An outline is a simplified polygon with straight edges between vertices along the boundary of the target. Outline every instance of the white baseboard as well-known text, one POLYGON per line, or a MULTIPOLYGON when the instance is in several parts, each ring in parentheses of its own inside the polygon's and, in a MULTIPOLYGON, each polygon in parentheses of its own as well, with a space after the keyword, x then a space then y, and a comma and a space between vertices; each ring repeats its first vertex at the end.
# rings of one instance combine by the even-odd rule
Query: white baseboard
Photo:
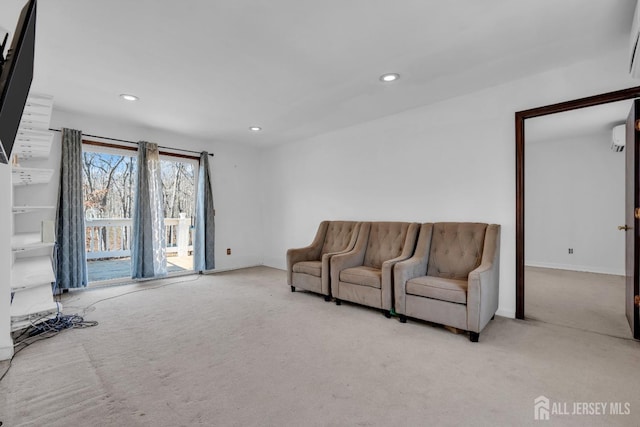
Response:
POLYGON ((260 257, 249 255, 245 256, 237 255, 232 255, 230 256, 216 257, 216 267, 213 271, 224 271, 233 270, 252 267, 262 265, 262 260, 260 257))
POLYGON ((13 345, 8 346, 0 347, 0 361, 7 360, 11 359, 13 357, 14 353, 14 349, 13 345))
POLYGON ((286 260, 285 260, 281 257, 265 257, 264 260, 263 265, 274 268, 283 270, 282 269, 286 270, 286 260))
POLYGON ((598 267, 564 264, 543 262, 533 261, 525 261, 525 266, 530 267, 535 267, 564 270, 584 272, 602 274, 624 276, 626 271, 622 270, 603 267, 598 267))
POLYGON ((257 264, 253 265, 241 266, 233 267, 223 268, 211 270, 203 271, 202 274, 213 274, 225 272, 238 270, 247 268, 258 267, 263 265, 261 264, 257 264))
POLYGON ((515 310, 507 309, 499 309, 496 311, 496 315, 499 316, 509 318, 515 318, 515 310))

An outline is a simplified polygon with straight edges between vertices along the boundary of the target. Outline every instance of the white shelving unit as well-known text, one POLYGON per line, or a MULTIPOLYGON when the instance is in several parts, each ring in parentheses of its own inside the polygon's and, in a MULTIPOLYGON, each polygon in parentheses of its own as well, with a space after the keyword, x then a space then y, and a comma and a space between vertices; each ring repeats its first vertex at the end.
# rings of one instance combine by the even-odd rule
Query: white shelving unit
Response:
POLYGON ((14 293, 10 309, 12 324, 12 331, 25 328, 56 316, 58 312, 62 308, 60 304, 54 301, 53 298, 50 285, 45 286, 35 286, 23 289, 14 293))
POLYGON ((12 268, 12 279, 11 287, 13 291, 31 288, 42 283, 52 283, 56 280, 53 272, 51 259, 48 257, 25 257, 16 259, 12 268))
POLYGON ((37 250, 45 248, 52 248, 55 244, 52 242, 43 242, 41 233, 35 232, 36 233, 29 232, 31 233, 14 233, 11 240, 11 245, 13 253, 21 252, 37 250))
POLYGON ((54 171, 51 169, 21 167, 20 167, 13 166, 12 171, 12 182, 14 186, 18 186, 27 185, 48 183, 50 181, 54 171))
MULTIPOLYGON (((23 329, 56 316, 61 309, 61 305, 53 300, 52 284, 56 281, 52 263, 52 250, 56 244, 43 240, 43 232, 33 232, 13 233, 11 241, 13 259, 10 278, 12 296, 11 307, 11 331, 23 329)), ((13 162, 12 173, 12 192, 28 190, 20 189, 28 186, 49 183, 55 170, 17 165, 25 161, 45 159, 49 156, 53 140, 53 133, 48 130, 52 107, 52 97, 40 95, 30 95, 25 108, 18 133, 12 151, 13 162)), ((13 205, 12 210, 14 216, 36 212, 54 211, 54 206, 31 204, 13 205)), ((40 223, 36 223, 29 229, 41 229, 40 223)))
POLYGON ((12 154, 17 156, 21 159, 41 158, 45 158, 49 156, 53 138, 53 134, 48 131, 29 129, 20 129, 17 134, 14 148, 13 149, 12 154))
POLYGON ((26 213, 39 211, 44 210, 50 210, 55 209, 55 206, 51 205, 52 206, 39 206, 24 205, 20 206, 13 206, 11 211, 15 214, 20 213, 26 213))

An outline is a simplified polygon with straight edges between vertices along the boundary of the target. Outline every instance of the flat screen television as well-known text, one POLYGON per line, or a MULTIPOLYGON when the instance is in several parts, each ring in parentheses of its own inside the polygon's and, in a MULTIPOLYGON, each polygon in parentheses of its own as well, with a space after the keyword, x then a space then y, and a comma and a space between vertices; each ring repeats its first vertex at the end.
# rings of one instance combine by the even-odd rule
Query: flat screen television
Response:
POLYGON ((8 163, 29 92, 33 76, 36 22, 36 6, 37 0, 29 0, 22 10, 12 40, 11 46, 4 57, 4 44, 2 48, 2 63, 0 72, 0 162, 8 163))

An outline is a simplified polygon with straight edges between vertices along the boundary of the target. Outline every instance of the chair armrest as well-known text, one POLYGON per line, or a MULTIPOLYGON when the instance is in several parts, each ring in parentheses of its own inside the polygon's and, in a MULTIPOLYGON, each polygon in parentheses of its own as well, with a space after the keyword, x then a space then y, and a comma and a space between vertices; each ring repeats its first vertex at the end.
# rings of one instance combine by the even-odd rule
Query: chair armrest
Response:
POLYGON ((358 233, 361 223, 357 222, 352 232, 351 238, 347 246, 344 250, 327 253, 322 255, 321 286, 321 293, 324 295, 331 295, 331 282, 330 261, 333 256, 340 254, 346 253, 352 250, 356 242, 358 235, 358 233))
POLYGON ((418 223, 411 223, 409 226, 403 247, 402 253, 397 257, 383 262, 381 268, 382 308, 385 310, 389 310, 393 308, 394 300, 394 282, 392 273, 394 265, 399 262, 409 259, 414 253, 416 246, 417 237, 420 226, 418 223))
MULTIPOLYGON (((330 273, 332 290, 334 288, 338 289, 339 283, 339 276, 341 271, 347 268, 363 265, 370 228, 370 223, 362 223, 358 231, 358 235, 354 246, 351 250, 332 256, 330 262, 330 273)), ((333 296, 337 296, 335 292, 333 296)))
POLYGON ((409 259, 399 262, 395 265, 393 270, 394 276, 394 283, 397 290, 404 289, 407 281, 417 277, 425 276, 428 263, 428 259, 415 256, 409 259))
POLYGON ((287 250, 286 256, 287 262, 287 282, 290 287, 292 284, 292 268, 297 262, 315 260, 320 260, 320 255, 325 236, 329 223, 328 221, 322 221, 312 243, 308 246, 300 248, 295 248, 287 250))
POLYGON ((383 276, 387 274, 389 280, 391 280, 391 271, 394 265, 399 262, 407 260, 413 256, 416 249, 416 242, 419 229, 419 224, 415 223, 411 223, 409 227, 403 248, 401 254, 397 257, 383 262, 381 267, 383 276))
POLYGON ((410 258, 406 260, 398 262, 393 269, 394 283, 394 307, 396 312, 400 314, 406 314, 406 283, 413 278, 425 276, 427 272, 433 227, 432 223, 426 223, 421 226, 419 236, 414 255, 410 258))
POLYGON ((498 308, 499 296, 499 265, 500 225, 491 224, 487 228, 481 264, 469 274, 468 281, 467 308, 467 316, 468 330, 479 333, 486 325, 494 315, 498 308))
POLYGON ((330 272, 331 261, 334 256, 350 252, 352 248, 349 248, 342 251, 327 253, 322 255, 322 260, 321 285, 322 295, 331 295, 331 270, 330 272))

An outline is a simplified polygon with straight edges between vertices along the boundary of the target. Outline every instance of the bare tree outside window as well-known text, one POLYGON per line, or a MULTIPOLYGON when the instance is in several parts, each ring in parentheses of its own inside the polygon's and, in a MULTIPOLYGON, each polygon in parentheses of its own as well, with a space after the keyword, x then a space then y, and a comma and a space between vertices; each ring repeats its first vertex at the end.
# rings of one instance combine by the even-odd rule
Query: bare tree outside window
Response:
MULTIPOLYGON (((83 189, 86 226, 86 248, 88 260, 126 259, 130 257, 131 237, 131 221, 134 205, 137 159, 137 155, 115 154, 86 151, 83 154, 83 189)), ((170 160, 163 158, 160 163, 163 196, 167 249, 168 256, 188 257, 192 255, 191 227, 195 210, 195 186, 196 162, 170 160)), ((123 268, 123 273, 126 277, 127 268, 123 268)))
MULTIPOLYGON (((186 245, 190 247, 192 246, 190 229, 195 210, 195 168, 194 164, 185 162, 165 160, 161 160, 161 177, 163 188, 164 209, 167 247, 175 248, 186 245), (181 233, 184 239, 182 242, 179 242, 181 233)), ((180 252, 178 250, 177 255, 184 254, 184 251, 180 252)), ((169 254, 174 254, 172 250, 169 254)))
POLYGON ((195 209, 195 168, 193 164, 184 162, 161 160, 161 177, 163 186, 164 208, 165 218, 178 218, 180 213, 184 213, 188 217, 193 217, 195 209))

